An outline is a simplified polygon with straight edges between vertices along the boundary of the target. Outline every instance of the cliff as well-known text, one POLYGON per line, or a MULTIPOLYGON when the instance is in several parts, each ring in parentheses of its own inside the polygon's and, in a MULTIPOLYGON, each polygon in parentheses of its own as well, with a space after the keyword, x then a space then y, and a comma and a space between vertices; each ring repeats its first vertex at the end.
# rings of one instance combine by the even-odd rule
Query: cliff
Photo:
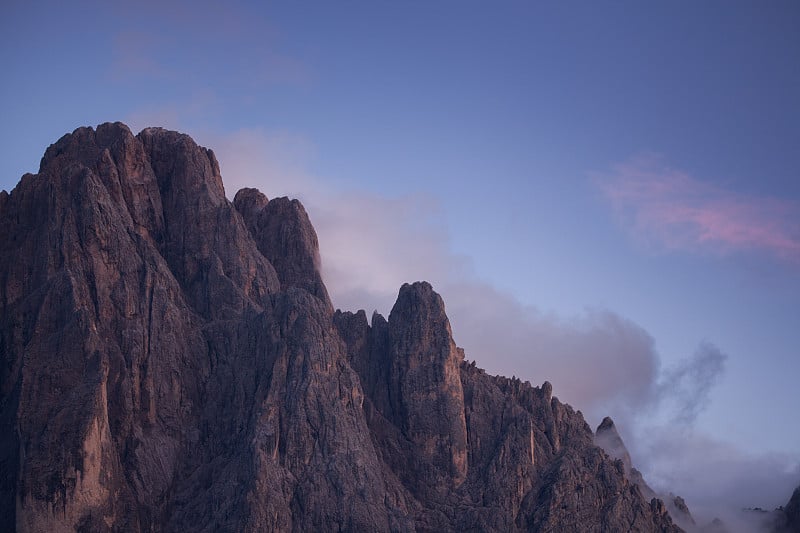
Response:
POLYGON ((38 174, 26 174, 12 192, 0 196, 0 530, 37 531, 637 531, 678 531, 661 500, 646 497, 622 464, 593 443, 594 434, 577 411, 558 401, 547 381, 540 387, 488 374, 468 363, 452 337, 444 303, 427 282, 404 285, 388 318, 334 310, 322 279, 316 234, 302 205, 297 200, 270 199, 252 188, 239 191, 233 203, 227 201, 216 156, 185 135, 151 127, 134 136, 124 124, 75 129, 46 150, 38 174))

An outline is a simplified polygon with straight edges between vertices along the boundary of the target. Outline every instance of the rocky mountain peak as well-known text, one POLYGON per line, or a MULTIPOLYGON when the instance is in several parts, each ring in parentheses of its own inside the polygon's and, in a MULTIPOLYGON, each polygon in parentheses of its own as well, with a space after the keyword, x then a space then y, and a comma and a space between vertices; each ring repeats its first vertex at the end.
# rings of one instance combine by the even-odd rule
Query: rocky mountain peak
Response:
POLYGON ((133 139, 133 135, 128 127, 120 122, 102 124, 95 129, 88 127, 78 128, 71 133, 66 134, 55 143, 48 147, 41 161, 39 173, 44 173, 51 165, 57 165, 56 161, 60 158, 66 161, 91 166, 97 162, 102 151, 108 149, 119 153, 121 146, 133 139))
POLYGON ((151 127, 141 131, 137 137, 149 155, 151 165, 159 180, 162 194, 180 190, 185 197, 217 205, 226 201, 219 165, 212 150, 198 146, 190 136, 174 131, 151 127))
POLYGON ((595 443, 606 451, 610 456, 623 462, 626 472, 630 473, 632 467, 632 463, 630 455, 613 421, 610 417, 605 417, 595 432, 595 443))
POLYGON ((260 191, 254 188, 243 188, 236 193, 233 203, 238 212, 241 214, 251 233, 256 233, 258 229, 258 220, 260 214, 269 202, 268 198, 260 191))
POLYGON ((215 154, 181 133, 150 127, 135 136, 121 123, 76 129, 47 149, 38 174, 26 174, 11 194, 0 193, 0 428, 0 530, 39 531, 463 531, 678 531, 661 501, 645 498, 630 474, 593 443, 594 436, 580 413, 557 400, 548 381, 539 389, 519 380, 493 376, 467 362, 454 340, 443 300, 426 281, 403 285, 388 320, 376 313, 334 311, 321 276, 317 235, 301 202, 244 189, 228 202, 215 154))
POLYGON ((636 485, 647 500, 657 499, 661 501, 674 521, 682 527, 691 531, 695 525, 695 521, 684 499, 671 493, 667 494, 657 494, 646 482, 641 472, 634 467, 630 454, 621 437, 613 420, 609 417, 605 417, 595 432, 594 442, 613 458, 622 462, 627 477, 636 485))
POLYGON ((607 432, 612 432, 619 438, 613 419, 611 417, 605 416, 596 430, 596 434, 601 434, 607 432))
POLYGON ((391 365, 389 376, 392 394, 392 418, 416 447, 414 458, 424 459, 415 470, 415 476, 424 477, 431 475, 450 480, 457 486, 465 479, 467 471, 467 439, 463 405, 464 401, 459 369, 464 356, 456 349, 442 299, 426 281, 403 285, 388 320, 391 349, 391 365), (443 468, 438 475, 436 471, 443 468))
POLYGON ((298 200, 281 197, 270 200, 257 189, 242 189, 235 196, 234 205, 242 216, 260 252, 274 267, 282 286, 302 288, 320 299, 332 310, 332 305, 325 286, 322 280, 318 239, 316 233, 304 208, 298 200))

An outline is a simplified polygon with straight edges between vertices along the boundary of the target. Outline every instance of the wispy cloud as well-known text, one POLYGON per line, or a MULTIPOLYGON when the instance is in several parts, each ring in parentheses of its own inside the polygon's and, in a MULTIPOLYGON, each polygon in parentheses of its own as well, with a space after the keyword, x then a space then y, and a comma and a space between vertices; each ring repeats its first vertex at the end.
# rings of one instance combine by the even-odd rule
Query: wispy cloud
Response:
POLYGON ((183 98, 158 104, 148 105, 134 109, 123 119, 135 133, 147 127, 154 126, 162 127, 190 133, 200 140, 197 132, 193 130, 192 125, 205 119, 212 118, 219 115, 223 110, 224 106, 215 92, 210 89, 200 87, 184 95, 183 98))
POLYGON ((257 186, 269 197, 288 195, 299 198, 304 204, 319 236, 323 275, 335 305, 344 309, 375 309, 385 314, 391 309, 400 286, 405 282, 425 279, 440 287, 448 279, 460 278, 469 268, 464 259, 448 252, 448 236, 441 221, 442 213, 438 203, 423 193, 393 197, 342 189, 308 174, 303 168, 303 163, 313 156, 313 147, 303 139, 284 132, 268 132, 261 130, 243 130, 223 138, 202 140, 214 148, 223 166, 227 194, 231 198, 241 186, 257 186))
POLYGON ((555 395, 584 411, 591 423, 598 423, 602 417, 611 413, 622 422, 632 421, 642 409, 659 410, 688 426, 707 405, 711 388, 723 372, 725 356, 711 344, 702 344, 694 356, 673 368, 662 368, 654 341, 648 332, 634 322, 608 309, 590 309, 575 317, 560 317, 521 303, 517 298, 475 277, 468 259, 451 252, 448 234, 438 202, 422 194, 396 197, 343 189, 304 171, 305 162, 313 158, 313 148, 309 142, 285 132, 242 130, 226 137, 201 139, 203 143, 216 148, 230 198, 242 186, 257 186, 270 197, 287 194, 302 199, 319 235, 324 277, 335 306, 345 309, 389 312, 401 283, 423 279, 430 281, 444 297, 456 340, 466 351, 466 355, 494 374, 514 375, 538 385, 547 380, 553 384, 555 395))
MULTIPOLYGON (((751 457, 729 445, 710 439, 692 425, 709 403, 712 388, 723 376, 726 356, 712 344, 702 342, 693 356, 671 367, 663 367, 654 340, 648 332, 634 322, 608 309, 592 309, 573 317, 559 317, 524 304, 514 296, 476 278, 467 260, 452 253, 437 202, 423 195, 394 197, 345 190, 304 170, 305 162, 314 155, 310 143, 286 133, 247 130, 228 136, 201 140, 216 150, 230 198, 242 186, 256 186, 270 197, 289 194, 302 199, 319 235, 325 281, 335 305, 344 309, 388 312, 402 283, 426 278, 443 296, 456 340, 468 357, 492 373, 515 376, 539 386, 545 380, 552 382, 555 395, 582 411, 590 424, 596 425, 604 415, 613 415, 638 468, 648 474, 656 488, 681 493, 702 517, 711 518, 727 508, 745 505, 777 506, 787 500, 797 458, 751 457), (721 490, 732 480, 742 489, 736 493, 721 490), (701 474, 706 492, 695 490, 694 479, 701 474), (711 462, 703 452, 707 442, 715 456, 711 462)), ((676 186, 664 181, 663 188, 676 186)))
POLYGON ((583 411, 590 423, 597 424, 604 416, 612 414, 617 418, 632 419, 636 411, 657 404, 659 391, 657 385, 660 363, 653 338, 640 326, 608 309, 588 309, 578 316, 566 317, 545 313, 532 306, 523 305, 514 296, 473 278, 440 286, 452 322, 455 339, 464 348, 467 356, 492 373, 518 377, 538 385, 545 381, 551 381, 555 396, 583 411))
POLYGON ((771 197, 746 195, 699 180, 683 172, 664 165, 660 156, 649 155, 636 158, 616 166, 610 174, 596 177, 596 181, 604 195, 611 203, 624 224, 630 228, 635 236, 649 243, 672 250, 707 251, 726 253, 747 251, 766 252, 780 259, 800 264, 800 206, 797 202, 771 197))
POLYGON ((681 362, 674 367, 665 369, 658 385, 659 396, 664 403, 671 403, 674 409, 673 422, 685 426, 691 426, 696 420, 698 416, 710 404, 710 393, 713 387, 721 378, 724 371, 727 355, 722 352, 714 345, 708 342, 702 342, 691 358, 681 362))
POLYGON ((773 531, 759 523, 763 518, 757 513, 741 512, 746 508, 759 507, 770 510, 785 504, 800 479, 800 467, 796 457, 778 453, 748 454, 735 446, 712 437, 697 429, 643 424, 634 429, 634 434, 626 441, 636 463, 637 458, 645 460, 644 473, 648 482, 657 490, 676 493, 685 498, 695 518, 701 526, 716 517, 721 518, 732 533, 751 533, 759 531, 773 531))

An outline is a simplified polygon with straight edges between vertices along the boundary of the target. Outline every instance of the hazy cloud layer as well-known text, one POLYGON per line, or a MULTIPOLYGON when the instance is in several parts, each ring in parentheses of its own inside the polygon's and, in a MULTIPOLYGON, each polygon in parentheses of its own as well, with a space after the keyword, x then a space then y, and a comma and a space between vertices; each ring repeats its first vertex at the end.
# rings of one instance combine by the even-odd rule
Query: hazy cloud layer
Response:
POLYGON ((368 312, 375 310, 387 315, 394 303, 400 286, 405 282, 426 279, 439 286, 449 279, 463 276, 468 269, 466 260, 448 253, 448 237, 443 225, 438 205, 433 199, 422 194, 393 198, 358 191, 338 190, 308 175, 302 167, 302 161, 314 156, 312 148, 302 140, 287 134, 248 130, 212 142, 222 163, 227 195, 231 198, 240 187, 257 185, 269 198, 286 195, 301 199, 306 208, 318 234, 323 262, 323 275, 335 305, 343 309, 365 308, 368 312))
POLYGON ((799 478, 788 457, 750 457, 730 445, 715 441, 692 427, 699 413, 709 404, 712 387, 723 375, 726 356, 711 343, 701 343, 692 356, 672 367, 662 368, 653 338, 636 323, 607 309, 590 309, 578 316, 567 318, 546 314, 475 278, 466 259, 452 255, 436 201, 423 195, 394 198, 339 189, 306 173, 303 161, 313 157, 313 148, 303 140, 287 134, 252 130, 221 138, 202 138, 218 153, 229 198, 242 186, 256 186, 269 197, 287 195, 299 197, 305 205, 320 238, 324 277, 335 306, 350 310, 365 309, 389 313, 401 283, 423 279, 431 281, 444 298, 457 344, 465 348, 466 356, 491 373, 516 376, 537 385, 548 379, 553 385, 555 395, 582 411, 593 426, 606 415, 612 415, 637 467, 658 491, 681 493, 702 517, 744 505, 776 506, 785 502, 799 478))
POLYGON ((584 412, 592 424, 598 424, 604 415, 627 413, 633 407, 650 406, 656 399, 656 382, 659 364, 653 341, 649 334, 636 324, 608 310, 601 309, 587 310, 581 315, 567 319, 542 313, 535 308, 523 305, 511 295, 500 292, 488 285, 474 280, 466 280, 459 283, 445 284, 441 289, 457 342, 464 347, 468 358, 476 360, 491 373, 514 375, 538 385, 547 380, 553 384, 555 395, 584 412))
POLYGON ((635 437, 629 446, 635 462, 637 456, 646 460, 646 478, 657 491, 676 493, 684 497, 700 523, 706 523, 715 517, 721 517, 734 533, 751 533, 759 530, 760 517, 758 513, 742 513, 741 509, 757 507, 770 510, 779 505, 785 505, 800 480, 800 468, 795 457, 778 454, 749 455, 732 445, 705 435, 701 431, 673 426, 650 426, 643 424, 636 428, 635 437))
POLYGON ((727 356, 711 343, 703 342, 691 358, 683 361, 676 366, 665 370, 658 385, 659 396, 673 405, 673 421, 684 426, 690 426, 696 421, 697 417, 710 403, 710 393, 712 388, 721 378, 727 356))
POLYGON ((664 165, 659 157, 650 155, 632 159, 615 167, 610 174, 596 177, 596 182, 625 225, 640 239, 649 244, 671 249, 710 251, 724 253, 742 251, 765 251, 780 259, 800 263, 800 206, 795 202, 774 198, 742 195, 696 179, 687 174, 664 165))

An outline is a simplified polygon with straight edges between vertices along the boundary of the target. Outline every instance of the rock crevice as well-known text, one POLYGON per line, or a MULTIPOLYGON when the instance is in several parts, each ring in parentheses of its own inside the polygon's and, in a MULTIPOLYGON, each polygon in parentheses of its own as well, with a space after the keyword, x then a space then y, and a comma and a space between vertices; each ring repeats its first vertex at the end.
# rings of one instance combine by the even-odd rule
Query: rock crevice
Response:
POLYGON ((226 199, 220 169, 212 151, 195 144, 189 136, 153 127, 134 136, 124 124, 116 123, 74 130, 46 150, 38 173, 25 175, 11 194, 0 193, 0 518, 0 530, 39 531, 528 531, 678 531, 661 501, 647 499, 623 466, 593 444, 593 434, 580 414, 554 397, 549 382, 538 388, 514 379, 492 376, 464 361, 464 352, 456 346, 441 297, 425 282, 404 285, 388 318, 334 310, 321 276, 317 237, 303 206, 296 199, 268 198, 253 188, 238 191, 232 204, 226 199))

